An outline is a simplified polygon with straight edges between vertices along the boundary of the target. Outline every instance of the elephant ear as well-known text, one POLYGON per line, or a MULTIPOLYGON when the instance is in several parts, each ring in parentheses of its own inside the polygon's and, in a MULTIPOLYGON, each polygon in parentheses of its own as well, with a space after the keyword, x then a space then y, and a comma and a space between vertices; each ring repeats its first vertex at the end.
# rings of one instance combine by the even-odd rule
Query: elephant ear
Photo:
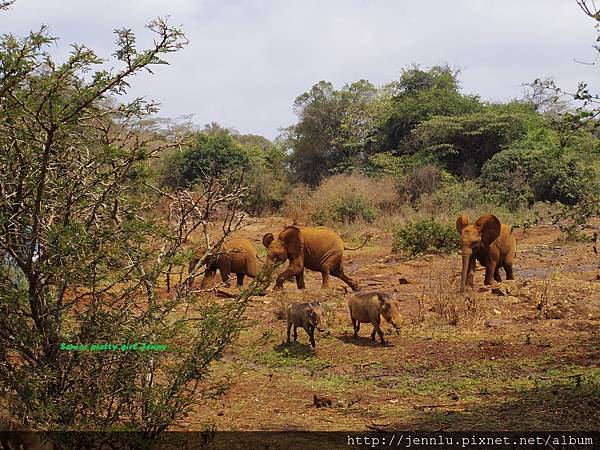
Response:
POLYGON ((263 245, 267 248, 268 248, 274 239, 274 237, 272 233, 268 233, 263 236, 262 241, 263 245))
POLYGON ((469 218, 467 214, 463 213, 461 213, 458 217, 456 223, 457 230, 459 234, 463 234, 462 233, 463 228, 467 226, 469 223, 469 218))
POLYGON ((499 236, 501 228, 501 224, 499 220, 496 216, 488 214, 479 218, 475 224, 480 228, 481 232, 482 240, 483 245, 488 246, 499 236))
POLYGON ((302 254, 304 242, 302 237, 301 230, 297 227, 289 226, 279 235, 279 239, 283 241, 285 244, 290 260, 294 260, 300 258, 302 254))

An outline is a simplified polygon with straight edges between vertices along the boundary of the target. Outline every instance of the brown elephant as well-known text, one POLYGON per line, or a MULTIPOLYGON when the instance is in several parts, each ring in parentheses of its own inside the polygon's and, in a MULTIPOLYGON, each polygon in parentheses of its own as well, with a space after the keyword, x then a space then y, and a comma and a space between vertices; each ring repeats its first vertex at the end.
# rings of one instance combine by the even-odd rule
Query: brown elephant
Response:
MULTIPOLYGON (((217 255, 207 257, 206 262, 206 268, 203 279, 201 283, 201 288, 205 288, 209 281, 213 279, 218 268, 221 275, 222 281, 228 285, 230 273, 235 273, 237 277, 237 286, 242 286, 245 275, 255 279, 258 269, 258 263, 256 250, 253 245, 248 239, 242 238, 232 238, 223 242, 217 255)), ((190 262, 189 269, 190 273, 200 259, 194 258, 190 262)), ((193 283, 193 278, 189 283, 193 283)))
POLYGON ((456 223, 461 242, 462 263, 461 292, 465 289, 466 284, 473 287, 473 275, 476 259, 486 268, 484 285, 490 285, 497 281, 502 281, 499 270, 502 266, 505 270, 507 280, 513 280, 513 262, 516 250, 516 240, 509 225, 501 223, 496 216, 489 214, 482 216, 473 224, 469 226, 469 217, 465 214, 460 214, 456 223))
POLYGON ((292 225, 287 227, 275 238, 272 233, 265 234, 262 241, 267 250, 267 265, 271 267, 278 262, 289 260, 289 266, 277 276, 275 288, 280 289, 285 281, 295 276, 298 289, 305 289, 304 276, 304 268, 322 273, 322 289, 329 289, 329 275, 334 276, 342 280, 351 287, 352 291, 357 291, 359 287, 358 283, 344 273, 342 259, 344 249, 344 242, 336 233, 325 227, 309 227, 301 228, 292 225))

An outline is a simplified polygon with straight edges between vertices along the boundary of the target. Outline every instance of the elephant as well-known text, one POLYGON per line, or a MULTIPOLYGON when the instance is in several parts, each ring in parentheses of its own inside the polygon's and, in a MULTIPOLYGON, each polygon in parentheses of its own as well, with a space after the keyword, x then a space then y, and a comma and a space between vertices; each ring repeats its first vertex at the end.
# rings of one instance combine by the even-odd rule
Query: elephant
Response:
MULTIPOLYGON (((235 273, 237 277, 237 286, 242 286, 245 275, 254 279, 258 271, 258 263, 256 250, 251 242, 246 238, 237 238, 232 238, 223 242, 217 255, 207 257, 206 262, 206 268, 203 279, 201 283, 201 288, 205 288, 209 281, 213 279, 218 268, 220 272, 222 280, 228 287, 229 281, 230 273, 235 273)), ((190 261, 189 270, 191 272, 199 260, 198 258, 194 258, 190 261)), ((192 278, 190 284, 194 283, 192 278)))
POLYGON ((460 291, 464 292, 466 284, 473 287, 473 275, 476 259, 486 268, 484 284, 490 285, 497 281, 502 281, 499 271, 500 267, 504 268, 508 280, 514 279, 513 272, 513 263, 516 251, 516 240, 509 225, 500 223, 499 219, 495 216, 490 214, 483 215, 473 224, 469 225, 469 217, 463 213, 458 216, 456 224, 460 239, 462 259, 462 270, 460 291))
POLYGON ((342 239, 333 231, 325 227, 307 227, 301 228, 294 225, 286 227, 276 238, 271 232, 264 235, 262 241, 267 250, 267 266, 272 267, 275 263, 290 260, 287 268, 277 276, 275 289, 281 289, 285 281, 295 276, 298 289, 305 289, 304 276, 304 268, 322 273, 322 289, 329 289, 329 276, 331 275, 340 279, 350 286, 353 291, 359 290, 359 284, 344 273, 342 261, 343 252, 345 248, 342 239))

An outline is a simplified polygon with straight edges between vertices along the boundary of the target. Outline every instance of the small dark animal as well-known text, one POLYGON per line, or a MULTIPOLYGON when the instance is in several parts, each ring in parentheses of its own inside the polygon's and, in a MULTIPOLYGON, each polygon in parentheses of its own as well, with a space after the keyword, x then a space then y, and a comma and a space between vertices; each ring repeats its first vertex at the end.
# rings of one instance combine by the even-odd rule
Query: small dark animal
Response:
POLYGON ((314 402, 314 406, 318 408, 327 407, 331 407, 332 405, 332 401, 331 399, 324 396, 319 396, 315 394, 313 397, 314 402))
POLYGON ((321 307, 319 303, 294 303, 289 305, 287 311, 287 342, 290 343, 290 332, 293 325, 294 331, 294 341, 297 341, 297 328, 300 327, 304 328, 308 335, 313 349, 315 346, 314 334, 315 328, 322 332, 326 330, 326 322, 321 307))

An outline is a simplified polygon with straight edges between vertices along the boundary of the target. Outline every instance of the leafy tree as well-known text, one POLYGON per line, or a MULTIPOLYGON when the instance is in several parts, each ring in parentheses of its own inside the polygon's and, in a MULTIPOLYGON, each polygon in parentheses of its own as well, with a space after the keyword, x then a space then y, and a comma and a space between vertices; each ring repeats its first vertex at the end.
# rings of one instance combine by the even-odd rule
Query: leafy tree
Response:
POLYGON ((298 180, 315 186, 325 174, 347 171, 362 166, 369 155, 377 150, 377 131, 387 115, 387 108, 389 104, 389 94, 385 91, 379 90, 366 80, 360 80, 336 91, 331 83, 322 81, 314 85, 311 90, 299 96, 294 103, 294 109, 298 117, 298 123, 285 129, 285 142, 291 152, 290 164, 298 180))
POLYGON ((214 122, 193 136, 193 143, 182 151, 173 153, 168 157, 162 169, 163 183, 167 186, 188 187, 203 181, 208 173, 216 177, 237 173, 245 190, 244 202, 246 210, 254 215, 260 215, 264 212, 277 210, 281 206, 288 187, 288 177, 287 156, 281 145, 275 145, 264 137, 255 135, 242 135, 233 130, 227 129, 214 122))
MULTIPOLYGON (((478 97, 460 93, 458 78, 458 71, 452 69, 447 66, 434 66, 427 71, 415 66, 403 70, 400 79, 388 86, 392 94, 390 112, 385 122, 380 128, 380 151, 403 150, 404 141, 408 138, 413 128, 422 122, 434 116, 451 116, 476 112, 482 108, 478 97)), ((412 148, 408 148, 409 153, 412 148)))
MULTIPOLYGON (((228 210, 225 235, 241 223, 238 184, 222 179, 209 180, 203 193, 177 192, 169 196, 168 214, 159 214, 159 190, 149 185, 147 162, 166 148, 181 146, 148 128, 139 120, 157 107, 138 98, 123 104, 111 98, 125 93, 134 74, 166 62, 162 57, 181 48, 187 43, 181 31, 158 19, 148 26, 155 36, 154 45, 147 50, 137 50, 134 36, 128 29, 118 30, 116 56, 121 68, 115 72, 92 69, 105 61, 88 48, 76 44, 65 63, 56 63, 47 50, 55 41, 44 28, 21 39, 7 33, 0 40, 0 245, 4 263, 0 263, 0 386, 5 407, 29 426, 41 429, 140 430, 155 436, 185 415, 200 396, 210 394, 219 385, 208 382, 209 362, 219 358, 227 344, 233 340, 243 324, 240 319, 252 289, 222 308, 208 301, 194 311, 199 321, 176 313, 176 308, 192 300, 184 282, 167 297, 157 289, 165 269, 186 258, 183 244, 197 228, 206 231, 217 210, 228 210), (88 344, 107 343, 168 343, 168 352, 115 351, 103 352, 67 351, 60 343, 88 344)), ((214 252, 222 239, 209 243, 208 250, 214 252)))
POLYGON ((378 148, 378 139, 377 132, 389 114, 390 98, 388 89, 378 89, 367 80, 360 80, 343 88, 339 93, 343 107, 339 129, 331 144, 342 154, 343 158, 332 171, 341 172, 363 166, 369 156, 376 152, 378 148))
MULTIPOLYGON (((581 81, 574 92, 569 92, 556 85, 552 79, 537 79, 530 86, 536 91, 543 94, 546 100, 545 106, 549 108, 559 105, 559 118, 557 122, 559 133, 559 148, 564 149, 570 146, 577 147, 574 141, 585 142, 579 149, 578 159, 582 157, 593 161, 593 170, 597 169, 598 155, 598 143, 588 145, 590 135, 597 135, 600 125, 598 118, 600 114, 600 101, 598 95, 589 91, 587 83, 581 81), (570 108, 564 111, 564 99, 568 99, 576 104, 576 108, 570 108)), ((553 223, 568 222, 567 231, 572 232, 577 227, 585 225, 591 217, 600 215, 600 190, 596 189, 597 183, 591 183, 592 188, 577 205, 565 207, 562 211, 552 216, 553 223)), ((583 0, 575 0, 579 7, 587 16, 594 20, 599 36, 596 40, 600 40, 600 10, 593 1, 583 0)), ((600 47, 596 44, 595 49, 600 53, 600 47)))
POLYGON ((526 130, 522 116, 518 114, 503 113, 488 109, 481 112, 455 116, 437 116, 423 122, 416 127, 413 133, 416 144, 420 148, 418 155, 422 160, 436 162, 441 164, 453 173, 473 178, 477 176, 483 164, 491 157, 507 145, 523 136, 526 130))
POLYGON ((262 136, 246 135, 236 136, 236 140, 242 143, 249 160, 249 171, 246 177, 246 181, 248 185, 248 190, 245 200, 246 209, 253 215, 259 216, 267 212, 272 212, 277 210, 281 207, 290 188, 289 178, 288 159, 283 146, 279 144, 274 144, 262 136))
POLYGON ((412 161, 408 155, 397 156, 392 154, 392 152, 381 152, 370 156, 364 168, 364 171, 371 176, 375 176, 383 174, 392 176, 400 179, 411 166, 412 161))
POLYGON ((298 117, 298 123, 286 130, 286 144, 292 151, 290 159, 290 163, 298 180, 313 185, 317 185, 321 177, 337 164, 333 156, 335 152, 333 142, 338 132, 341 123, 342 107, 340 99, 332 84, 321 80, 308 91, 297 97, 294 103, 294 110, 298 117))
POLYGON ((210 133, 198 133, 194 144, 181 156, 181 166, 180 171, 181 181, 183 185, 189 185, 203 178, 208 174, 220 175, 226 171, 234 169, 247 170, 249 165, 249 159, 241 145, 240 146, 230 134, 222 133, 210 133))
POLYGON ((566 151, 560 148, 557 140, 552 132, 548 131, 518 142, 490 158, 483 166, 480 181, 497 202, 506 205, 512 209, 516 209, 524 205, 531 205, 537 201, 559 202, 566 205, 574 205, 587 199, 589 195, 600 190, 600 165, 594 165, 592 161, 582 156, 577 147, 566 151))

